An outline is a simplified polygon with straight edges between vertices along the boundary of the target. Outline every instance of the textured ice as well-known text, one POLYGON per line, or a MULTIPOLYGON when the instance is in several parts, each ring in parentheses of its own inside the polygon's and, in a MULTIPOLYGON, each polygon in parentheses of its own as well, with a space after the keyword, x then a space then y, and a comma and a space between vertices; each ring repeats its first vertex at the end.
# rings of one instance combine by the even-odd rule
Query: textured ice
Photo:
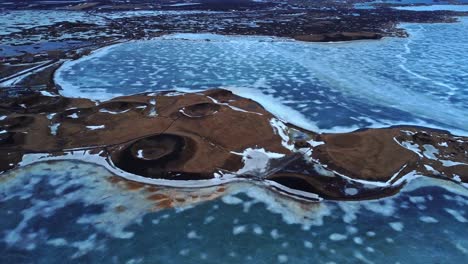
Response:
POLYGON ((138 41, 109 47, 80 60, 67 63, 56 73, 56 80, 63 88, 62 94, 75 97, 88 97, 99 100, 108 99, 112 96, 158 90, 199 90, 217 87, 224 87, 242 95, 256 99, 274 113, 284 113, 280 117, 295 124, 311 129, 348 131, 362 127, 375 127, 402 124, 415 124, 447 129, 458 134, 467 134, 468 96, 467 82, 468 60, 466 41, 468 34, 468 19, 462 18, 461 23, 449 24, 403 24, 411 36, 407 38, 387 38, 380 41, 363 41, 347 43, 307 43, 260 37, 228 37, 205 34, 178 34, 148 41, 138 41))
POLYGON ((0 11, 0 35, 5 35, 16 32, 20 32, 25 29, 41 26, 49 26, 56 23, 68 21, 69 22, 77 22, 79 21, 89 23, 104 24, 105 22, 103 18, 91 15, 86 12, 65 11, 55 10, 52 12, 48 10, 16 10, 12 11, 0 11))
POLYGON ((45 263, 62 263, 65 258, 70 263, 98 262, 107 259, 117 263, 210 263, 214 260, 225 263, 274 263, 286 261, 293 263, 344 263, 368 261, 376 263, 464 263, 468 255, 466 220, 467 210, 466 190, 454 184, 449 185, 459 190, 455 192, 433 187, 430 179, 415 180, 401 194, 378 201, 304 203, 278 195, 270 190, 251 184, 242 183, 230 190, 225 198, 208 201, 180 210, 169 209, 151 212, 153 205, 147 198, 144 190, 126 190, 109 181, 110 173, 102 168, 78 162, 62 162, 34 164, 3 176, 0 188, 0 252, 0 263, 31 263, 39 259, 45 263), (413 202, 425 200, 426 208, 422 209, 411 206, 413 202))
POLYGON ((111 19, 116 19, 134 17, 150 17, 166 15, 178 16, 183 15, 201 14, 222 13, 220 12, 209 11, 191 10, 172 11, 170 10, 163 11, 147 10, 138 10, 114 12, 91 12, 77 11, 55 10, 52 12, 49 10, 0 10, 0 35, 4 35, 30 28, 40 26, 49 26, 61 22, 82 22, 99 24, 103 24, 107 23, 106 18, 111 19))

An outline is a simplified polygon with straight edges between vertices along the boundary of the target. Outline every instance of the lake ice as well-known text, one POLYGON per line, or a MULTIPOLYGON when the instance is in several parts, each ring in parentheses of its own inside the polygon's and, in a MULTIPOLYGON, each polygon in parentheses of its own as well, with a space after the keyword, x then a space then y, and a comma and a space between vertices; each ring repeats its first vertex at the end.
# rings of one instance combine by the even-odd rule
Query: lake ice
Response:
POLYGON ((109 99, 114 96, 148 91, 177 89, 194 90, 222 87, 232 90, 241 95, 257 100, 273 113, 290 122, 317 131, 347 131, 367 127, 377 127, 401 124, 423 125, 436 128, 448 129, 456 134, 467 134, 468 98, 468 41, 468 19, 462 18, 461 23, 447 24, 403 24, 410 34, 410 38, 388 38, 378 41, 362 41, 346 43, 307 43, 262 37, 231 37, 206 34, 178 34, 151 40, 130 42, 105 48, 77 61, 66 63, 56 74, 56 81, 63 88, 62 95, 74 97, 86 97, 99 100, 109 99))

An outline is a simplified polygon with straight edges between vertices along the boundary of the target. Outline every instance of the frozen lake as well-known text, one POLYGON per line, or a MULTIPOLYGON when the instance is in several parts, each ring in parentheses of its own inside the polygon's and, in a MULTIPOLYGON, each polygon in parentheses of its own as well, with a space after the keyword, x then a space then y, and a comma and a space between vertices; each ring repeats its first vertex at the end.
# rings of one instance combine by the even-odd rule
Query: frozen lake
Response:
POLYGON ((84 97, 100 100, 108 99, 114 96, 148 91, 177 89, 194 90, 222 87, 232 90, 241 95, 255 99, 273 113, 290 122, 317 131, 348 131, 365 127, 377 127, 401 124, 412 124, 447 129, 457 134, 467 134, 468 98, 468 41, 468 19, 462 18, 461 23, 447 24, 402 24, 410 33, 410 38, 388 38, 378 41, 362 41, 346 43, 308 43, 260 37, 228 37, 206 34, 191 34, 173 35, 147 41, 131 42, 105 48, 77 61, 67 62, 56 74, 56 81, 63 89, 63 96, 84 97))

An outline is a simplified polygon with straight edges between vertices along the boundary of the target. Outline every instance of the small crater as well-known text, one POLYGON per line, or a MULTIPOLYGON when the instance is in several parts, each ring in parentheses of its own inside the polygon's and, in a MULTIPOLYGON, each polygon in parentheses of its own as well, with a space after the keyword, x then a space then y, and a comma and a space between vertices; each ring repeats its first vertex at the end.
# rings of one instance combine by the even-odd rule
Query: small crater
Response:
POLYGON ((181 136, 170 134, 158 134, 135 141, 121 148, 115 150, 112 154, 112 162, 118 167, 128 172, 139 175, 152 178, 172 178, 177 179, 180 174, 172 169, 184 164, 187 157, 190 158, 191 154, 194 150, 193 144, 188 144, 189 139, 181 136))
POLYGON ((186 116, 192 118, 199 118, 208 116, 212 115, 216 113, 220 110, 220 105, 212 103, 199 103, 193 105, 187 106, 181 109, 180 112, 186 116))
POLYGON ((5 132, 0 134, 0 147, 18 147, 24 144, 25 139, 25 135, 23 133, 17 132, 5 132))
POLYGON ((116 101, 108 101, 110 102, 105 102, 100 105, 99 106, 99 112, 119 113, 125 112, 138 107, 146 107, 147 105, 143 103, 136 102, 116 101))

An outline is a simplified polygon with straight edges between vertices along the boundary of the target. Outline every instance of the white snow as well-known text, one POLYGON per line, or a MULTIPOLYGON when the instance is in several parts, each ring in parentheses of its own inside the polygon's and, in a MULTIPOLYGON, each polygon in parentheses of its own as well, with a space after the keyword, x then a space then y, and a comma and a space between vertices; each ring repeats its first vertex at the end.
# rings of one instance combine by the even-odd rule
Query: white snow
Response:
POLYGON ((95 126, 85 126, 90 130, 104 129, 105 127, 105 125, 97 125, 95 126))
POLYGON ((266 173, 269 167, 269 163, 271 159, 277 159, 285 157, 285 154, 270 152, 263 148, 257 149, 248 148, 241 153, 233 152, 231 150, 231 153, 242 156, 242 160, 245 165, 235 173, 239 175, 244 174, 250 174, 262 177, 264 173, 266 173))
POLYGON ((49 126, 52 136, 53 135, 57 135, 57 133, 58 129, 61 124, 59 123, 55 123, 49 126))
POLYGON ((76 119, 80 117, 76 114, 78 113, 74 113, 72 114, 67 116, 73 119, 76 119))

